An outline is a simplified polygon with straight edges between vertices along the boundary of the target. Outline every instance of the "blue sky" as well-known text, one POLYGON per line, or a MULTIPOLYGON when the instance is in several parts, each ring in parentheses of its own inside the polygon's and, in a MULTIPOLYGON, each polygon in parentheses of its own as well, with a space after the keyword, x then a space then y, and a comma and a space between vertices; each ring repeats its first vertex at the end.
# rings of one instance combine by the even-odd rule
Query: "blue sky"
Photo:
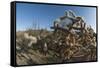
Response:
POLYGON ((95 30, 93 31, 96 31, 96 8, 94 7, 87 7, 73 6, 69 6, 65 5, 67 6, 53 5, 37 4, 20 3, 17 3, 16 6, 16 27, 17 31, 21 30, 25 30, 29 28, 33 27, 33 25, 38 25, 39 23, 39 27, 44 28, 48 28, 46 29, 50 30, 50 26, 51 26, 53 25, 53 21, 58 18, 64 15, 64 14, 66 10, 70 10, 74 11, 77 16, 82 16, 87 24, 93 26, 91 27, 95 30))

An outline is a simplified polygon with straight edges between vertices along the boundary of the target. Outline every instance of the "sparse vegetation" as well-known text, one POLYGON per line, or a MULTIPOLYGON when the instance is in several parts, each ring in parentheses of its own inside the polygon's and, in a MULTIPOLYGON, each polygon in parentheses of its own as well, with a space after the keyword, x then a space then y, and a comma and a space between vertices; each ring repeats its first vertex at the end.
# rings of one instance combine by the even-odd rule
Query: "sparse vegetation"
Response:
MULTIPOLYGON (((57 63, 61 63, 74 62, 91 61, 95 61, 97 56, 96 49, 96 34, 92 28, 93 27, 86 27, 86 23, 84 23, 83 19, 80 17, 76 17, 74 22, 72 23, 70 23, 65 26, 67 28, 61 27, 61 21, 60 23, 56 22, 54 23, 54 27, 50 27, 54 29, 54 31, 50 31, 45 29, 29 29, 25 31, 22 31, 16 32, 16 54, 17 64, 20 65, 25 65, 36 64, 40 64, 57 63)), ((63 19, 67 18, 69 18, 65 16, 58 19, 62 21, 63 19)))

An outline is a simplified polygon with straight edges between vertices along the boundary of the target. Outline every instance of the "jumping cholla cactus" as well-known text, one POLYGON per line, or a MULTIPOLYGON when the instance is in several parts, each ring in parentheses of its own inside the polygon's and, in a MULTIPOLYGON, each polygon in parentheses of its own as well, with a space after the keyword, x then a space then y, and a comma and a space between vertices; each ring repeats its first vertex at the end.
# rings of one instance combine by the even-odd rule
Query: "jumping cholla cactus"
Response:
MULTIPOLYGON (((87 53, 90 51, 87 51, 90 49, 92 51, 94 50, 90 48, 92 47, 93 48, 95 49, 95 47, 96 43, 95 45, 96 40, 93 39, 97 37, 93 36, 94 32, 92 28, 93 27, 87 27, 87 26, 83 18, 84 17, 78 16, 76 16, 74 12, 70 10, 69 11, 65 11, 65 15, 61 17, 60 17, 54 21, 54 31, 55 37, 58 36, 57 38, 61 38, 60 39, 59 41, 62 45, 63 47, 64 45, 65 49, 62 49, 61 52, 63 52, 63 57, 62 55, 60 56, 67 59, 64 60, 68 59, 72 59, 70 58, 75 56, 72 55, 75 55, 78 57, 83 56, 85 57, 86 54, 90 55, 92 55, 92 53, 87 53), (77 55, 78 53, 81 54, 79 53, 82 52, 82 55, 78 55, 77 55), (61 42, 60 41, 63 41, 63 43, 61 42), (92 44, 92 45, 89 44, 93 43, 92 44), (84 50, 84 52, 83 52, 82 50, 84 50), (76 51, 80 51, 80 52, 78 52, 76 51), (68 54, 70 55, 65 55, 68 54), (68 47, 69 45, 69 49, 68 47), (75 50, 72 50, 73 49, 75 50), (66 51, 67 50, 69 51, 66 51), (85 52, 88 52, 86 53, 85 52)), ((60 45, 58 44, 58 46, 62 46, 60 45)), ((94 58, 93 56, 92 58, 94 58)), ((89 59, 88 57, 87 59, 89 59)))

